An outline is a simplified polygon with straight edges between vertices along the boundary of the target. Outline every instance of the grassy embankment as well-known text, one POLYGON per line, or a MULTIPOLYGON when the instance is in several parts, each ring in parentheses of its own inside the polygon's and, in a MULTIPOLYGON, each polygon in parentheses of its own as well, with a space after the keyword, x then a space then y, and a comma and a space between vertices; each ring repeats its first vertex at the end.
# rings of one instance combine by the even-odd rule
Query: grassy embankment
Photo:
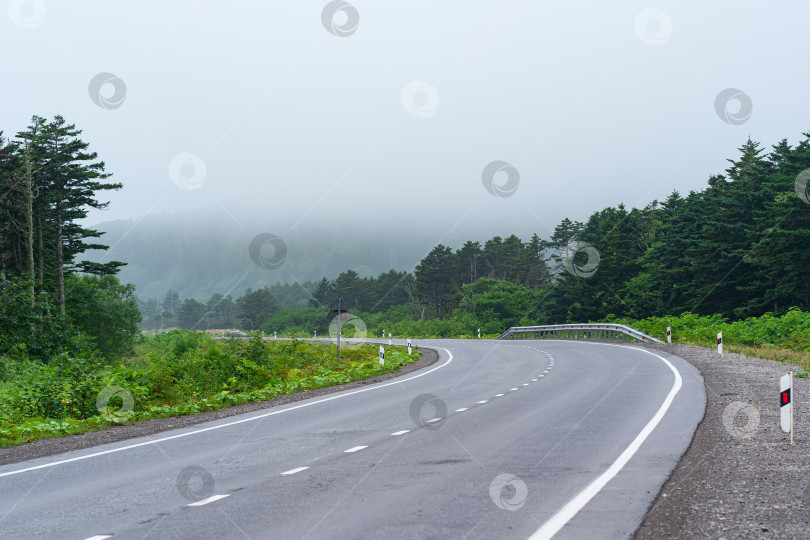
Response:
POLYGON ((300 341, 263 341, 257 335, 248 340, 215 340, 206 334, 190 331, 177 331, 147 339, 136 347, 136 355, 122 361, 111 362, 99 357, 74 358, 64 355, 56 356, 47 364, 25 359, 0 358, 0 448, 42 439, 104 429, 118 424, 197 413, 248 402, 268 400, 280 395, 347 383, 394 371, 421 358, 418 349, 409 356, 404 347, 386 347, 385 366, 379 365, 379 346, 369 344, 343 348, 341 361, 336 360, 335 345, 300 341))
POLYGON ((722 331, 724 351, 740 353, 748 356, 795 364, 800 366, 805 370, 804 377, 810 369, 810 313, 794 309, 779 317, 769 314, 734 322, 728 322, 718 315, 701 317, 690 313, 683 314, 679 317, 653 317, 639 320, 610 318, 603 322, 625 324, 659 339, 665 340, 667 327, 671 325, 673 343, 693 345, 716 348, 717 333, 722 331))

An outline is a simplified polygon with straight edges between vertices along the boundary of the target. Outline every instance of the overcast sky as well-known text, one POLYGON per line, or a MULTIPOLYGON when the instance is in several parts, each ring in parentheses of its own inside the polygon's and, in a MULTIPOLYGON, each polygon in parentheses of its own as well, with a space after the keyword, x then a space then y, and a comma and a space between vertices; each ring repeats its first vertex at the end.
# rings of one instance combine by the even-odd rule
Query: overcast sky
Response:
POLYGON ((299 227, 324 227, 327 215, 361 230, 402 225, 410 215, 434 219, 436 241, 461 231, 487 231, 487 235, 536 232, 544 236, 564 217, 582 220, 607 205, 642 206, 671 192, 703 189, 709 174, 721 172, 748 136, 769 146, 786 137, 794 144, 810 126, 807 103, 810 90, 808 66, 810 3, 805 1, 755 2, 519 1, 378 1, 199 2, 14 1, 0 20, 3 77, 0 128, 8 135, 25 128, 33 114, 49 117, 59 113, 78 126, 124 189, 109 195, 110 209, 90 215, 93 222, 200 208, 240 223, 256 217, 273 221, 274 232, 280 236, 299 227), (483 171, 496 171, 493 188, 482 180, 483 171))

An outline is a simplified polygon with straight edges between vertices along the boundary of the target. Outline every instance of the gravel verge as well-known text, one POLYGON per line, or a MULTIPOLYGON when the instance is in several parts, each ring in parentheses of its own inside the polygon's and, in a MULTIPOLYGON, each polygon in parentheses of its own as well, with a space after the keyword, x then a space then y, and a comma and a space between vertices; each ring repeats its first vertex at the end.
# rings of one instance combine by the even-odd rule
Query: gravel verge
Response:
POLYGON ((421 358, 397 371, 364 380, 292 394, 286 394, 267 401, 247 403, 217 410, 190 415, 149 420, 132 424, 117 426, 104 430, 57 438, 43 439, 27 444, 0 449, 0 465, 4 465, 66 452, 158 433, 237 415, 262 410, 340 391, 347 390, 395 378, 429 366, 438 360, 438 352, 432 349, 421 348, 421 358))
POLYGON ((779 377, 790 370, 802 371, 796 366, 729 353, 720 358, 715 350, 685 345, 650 345, 646 346, 674 354, 690 362, 703 374, 707 396, 706 412, 683 459, 662 489, 644 521, 635 534, 635 539, 690 538, 734 539, 741 538, 810 538, 810 403, 810 381, 794 377, 793 395, 794 413, 794 446, 789 446, 789 435, 782 432, 779 426, 779 377))

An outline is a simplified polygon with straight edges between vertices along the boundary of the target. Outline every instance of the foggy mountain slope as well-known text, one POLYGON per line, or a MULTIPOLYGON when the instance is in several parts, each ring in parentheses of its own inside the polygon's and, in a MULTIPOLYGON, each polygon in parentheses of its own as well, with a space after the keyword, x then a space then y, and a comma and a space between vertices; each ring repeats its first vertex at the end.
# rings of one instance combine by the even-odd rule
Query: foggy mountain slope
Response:
MULTIPOLYGON (((299 230, 288 232, 289 227, 276 227, 287 250, 286 256, 270 265, 279 268, 265 269, 256 264, 249 254, 249 247, 255 236, 265 233, 275 234, 272 225, 241 227, 229 218, 190 212, 178 215, 153 214, 136 221, 118 220, 99 223, 94 227, 105 232, 100 241, 110 246, 110 250, 87 252, 87 259, 99 262, 115 260, 129 263, 119 273, 120 280, 136 284, 136 293, 140 298, 161 297, 169 290, 177 291, 182 298, 193 297, 203 301, 215 293, 240 295, 248 287, 255 289, 280 281, 286 283, 316 281, 325 276, 331 279, 350 268, 363 276, 376 275, 392 268, 410 271, 431 248, 435 239, 428 234, 401 234, 394 238, 391 232, 381 229, 326 231, 299 230)), ((266 259, 274 259, 274 249, 266 245, 261 252, 266 259)))

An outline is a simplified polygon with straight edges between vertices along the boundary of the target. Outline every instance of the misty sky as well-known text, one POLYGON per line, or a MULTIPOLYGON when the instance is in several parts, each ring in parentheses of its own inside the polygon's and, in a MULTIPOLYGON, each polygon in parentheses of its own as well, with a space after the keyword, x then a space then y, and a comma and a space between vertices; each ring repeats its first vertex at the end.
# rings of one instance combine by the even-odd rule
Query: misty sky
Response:
POLYGON ((79 127, 124 189, 104 196, 111 201, 108 211, 92 213, 90 223, 198 208, 233 221, 265 220, 269 231, 281 236, 300 227, 327 227, 327 217, 362 231, 383 227, 401 230, 411 215, 429 217, 436 241, 468 231, 485 231, 484 235, 536 232, 543 236, 564 217, 582 220, 606 205, 642 206, 671 192, 703 188, 710 174, 722 172, 748 136, 769 146, 786 137, 794 144, 810 126, 807 109, 810 2, 614 2, 352 1, 351 6, 318 1, 229 3, 217 2, 12 1, 0 19, 3 59, 1 128, 7 136, 26 127, 32 115, 62 115, 79 127), (501 171, 487 191, 481 173, 492 161, 502 161, 512 177, 501 171), (714 102, 726 88, 744 93, 719 112, 714 102))

